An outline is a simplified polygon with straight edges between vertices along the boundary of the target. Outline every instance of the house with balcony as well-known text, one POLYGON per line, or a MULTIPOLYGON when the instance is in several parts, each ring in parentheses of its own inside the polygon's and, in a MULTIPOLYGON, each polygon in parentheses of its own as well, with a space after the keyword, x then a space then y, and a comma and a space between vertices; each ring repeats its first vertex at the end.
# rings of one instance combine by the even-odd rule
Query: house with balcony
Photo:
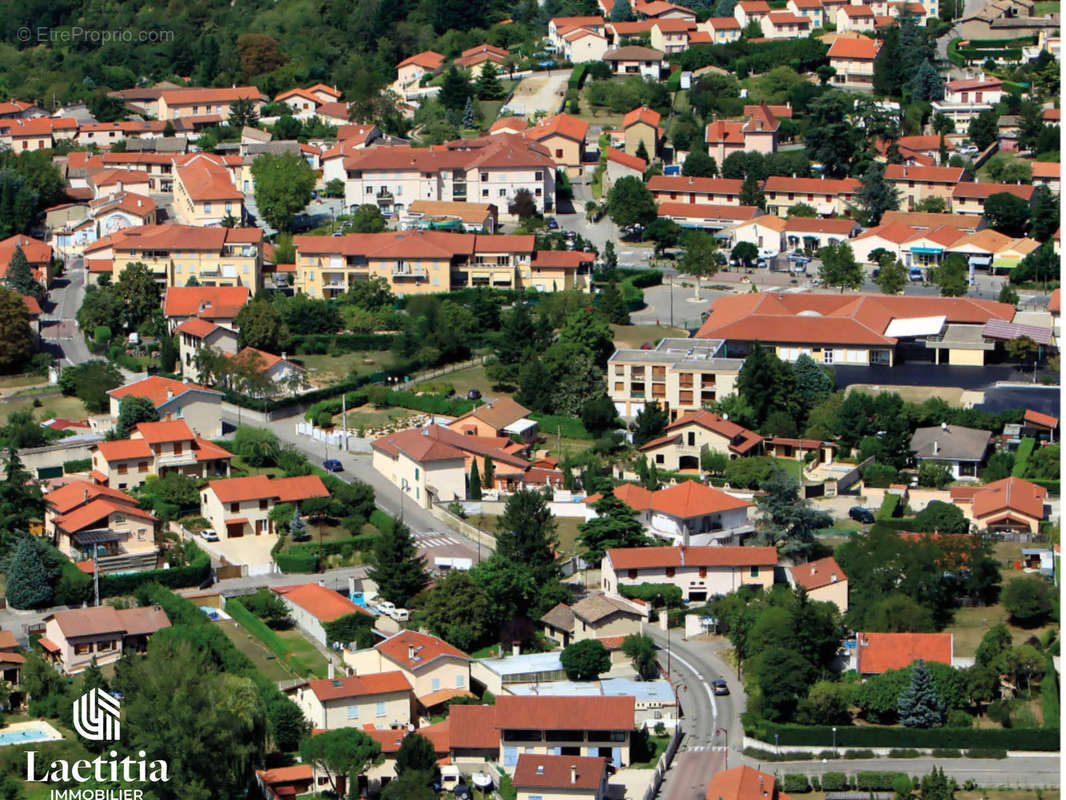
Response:
POLYGON ((129 396, 148 398, 158 412, 162 421, 183 420, 196 435, 206 439, 217 438, 221 435, 221 392, 199 385, 156 376, 150 377, 109 391, 110 415, 117 422, 122 398, 129 396))
POLYGON ((110 488, 122 490, 139 486, 150 476, 162 477, 173 472, 200 479, 229 476, 231 454, 223 448, 193 433, 184 420, 138 423, 128 439, 101 442, 95 446, 92 456, 92 477, 99 484, 110 488))
POLYGON ((86 481, 72 481, 44 496, 45 506, 44 533, 60 552, 92 572, 94 559, 100 572, 135 571, 156 568, 159 546, 156 540, 159 521, 154 514, 139 507, 136 500, 122 491, 86 481))
POLYGON ((301 710, 314 730, 334 730, 348 728, 398 729, 407 727, 414 718, 414 695, 407 679, 399 670, 369 675, 340 677, 309 680, 285 691, 301 710))
POLYGON ((742 358, 728 357, 723 341, 665 338, 653 349, 618 349, 609 359, 607 369, 608 394, 621 418, 632 419, 650 402, 654 401, 669 412, 670 420, 675 420, 682 414, 703 409, 704 404, 733 393, 737 377, 744 362, 742 358))
POLYGON ((210 482, 200 491, 201 515, 209 521, 221 540, 251 536, 275 536, 275 526, 268 514, 279 503, 299 504, 303 500, 313 497, 328 497, 330 493, 317 475, 277 478, 259 475, 246 477, 218 479, 210 482))
MULTIPOLYGON (((864 87, 872 87, 875 59, 881 43, 877 40, 865 37, 853 38, 840 36, 834 40, 828 52, 830 64, 837 72, 830 80, 835 85, 841 86, 858 85, 864 87)), ((856 7, 844 4, 840 11, 856 7)))
POLYGON ((497 731, 499 744, 498 759, 502 767, 510 772, 517 766, 520 755, 539 755, 582 756, 604 758, 617 769, 630 763, 630 738, 635 718, 635 701, 633 697, 605 697, 601 696, 575 697, 521 697, 504 695, 496 699, 493 729, 497 731))
POLYGON ((235 220, 239 222, 244 221, 243 195, 232 182, 230 171, 208 155, 201 154, 175 170, 175 178, 173 187, 175 212, 179 223, 200 227, 219 226, 226 220, 235 220))
POLYGON ((634 45, 627 45, 607 51, 601 60, 607 63, 614 75, 634 75, 644 78, 657 81, 661 79, 664 60, 663 52, 651 48, 634 45))
POLYGON ((1004 83, 1000 78, 982 76, 975 78, 968 78, 949 81, 945 86, 945 95, 942 100, 932 101, 933 112, 942 114, 954 123, 957 132, 968 133, 969 123, 983 111, 993 108, 1004 98, 1004 83))
POLYGON ((672 584, 681 588, 685 602, 703 602, 716 595, 728 594, 746 585, 769 589, 773 584, 774 569, 779 561, 775 547, 723 546, 663 546, 661 547, 613 548, 607 550, 601 563, 601 588, 606 594, 619 595, 621 585, 638 585, 644 583, 663 583, 672 584))
POLYGON ((100 667, 117 662, 126 652, 144 652, 149 638, 155 633, 171 624, 165 612, 158 606, 119 609, 106 605, 87 608, 58 611, 46 617, 44 634, 39 640, 45 659, 65 675, 74 675, 88 668, 94 659, 100 667))
POLYGON ((761 454, 764 441, 762 436, 714 413, 702 409, 688 412, 667 426, 664 435, 641 446, 640 451, 661 470, 672 472, 685 471, 698 473, 701 469, 701 457, 704 452, 722 453, 732 458, 761 454))

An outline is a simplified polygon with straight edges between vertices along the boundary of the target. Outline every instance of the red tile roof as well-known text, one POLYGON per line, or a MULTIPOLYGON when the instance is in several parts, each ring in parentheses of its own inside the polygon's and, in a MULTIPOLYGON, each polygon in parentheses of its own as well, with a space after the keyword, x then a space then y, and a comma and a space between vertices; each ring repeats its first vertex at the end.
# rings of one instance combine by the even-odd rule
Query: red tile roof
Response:
POLYGON ((706 20, 706 23, 717 30, 740 29, 740 23, 733 17, 711 17, 706 20))
POLYGON ((746 765, 743 765, 716 773, 706 791, 706 800, 789 800, 787 795, 779 794, 775 786, 775 776, 746 765))
POLYGON ((191 441, 196 439, 195 435, 184 420, 169 420, 167 421, 145 422, 136 425, 135 430, 140 433, 143 440, 149 444, 157 444, 182 441, 191 441))
POLYGON ((885 168, 884 178, 894 181, 911 181, 927 183, 942 183, 954 185, 961 182, 966 173, 966 169, 962 167, 919 167, 900 164, 888 164, 885 168))
POLYGON ((204 338, 220 328, 220 326, 198 317, 190 317, 175 328, 175 333, 185 333, 196 338, 204 338))
POLYGON ((1057 417, 1039 412, 1031 409, 1026 409, 1024 416, 1024 421, 1053 429, 1057 428, 1059 424, 1059 420, 1057 417))
POLYGON ((115 513, 120 513, 154 523, 158 520, 153 514, 123 502, 117 502, 111 499, 100 498, 92 500, 87 504, 78 507, 68 513, 54 518, 54 524, 65 531, 73 533, 95 525, 115 513))
POLYGON ((262 244, 262 230, 257 228, 244 228, 200 227, 170 224, 157 224, 126 228, 104 237, 87 246, 85 250, 87 254, 110 249, 116 254, 156 250, 169 252, 178 251, 205 251, 221 254, 224 244, 262 244))
POLYGON ((669 431, 675 431, 688 425, 694 424, 723 436, 730 440, 729 448, 740 455, 746 453, 763 441, 763 437, 755 432, 737 424, 709 411, 701 410, 687 412, 665 428, 669 431))
POLYGON ((858 633, 858 671, 862 674, 880 674, 888 670, 905 668, 919 659, 929 662, 936 662, 950 665, 953 657, 953 634, 943 633, 858 633))
POLYGON ((430 50, 426 50, 408 57, 402 61, 397 66, 398 68, 410 65, 416 65, 431 70, 436 70, 442 66, 445 58, 442 54, 430 50))
POLYGON ((160 100, 165 100, 168 106, 183 105, 202 103, 230 103, 239 99, 250 99, 264 102, 268 99, 255 86, 241 86, 243 87, 207 88, 194 87, 164 90, 160 96, 160 100))
POLYGON ((292 766, 275 768, 268 770, 257 770, 258 776, 268 785, 283 783, 307 781, 313 780, 313 766, 309 764, 297 764, 292 766))
POLYGON ((681 519, 751 507, 753 504, 749 501, 734 497, 722 491, 695 481, 685 481, 672 487, 653 492, 652 510, 681 519))
POLYGON ((818 560, 790 567, 790 572, 796 584, 809 591, 822 587, 847 580, 847 576, 839 566, 833 557, 829 556, 818 560))
POLYGON ((212 395, 221 396, 220 392, 197 384, 187 383, 158 376, 152 376, 143 380, 108 391, 109 396, 120 400, 127 396, 144 397, 149 399, 157 408, 172 399, 190 391, 198 391, 212 395))
POLYGON ((227 169, 205 157, 175 170, 176 174, 191 199, 196 202, 225 201, 243 201, 243 196, 230 179, 227 169))
POLYGON ((529 127, 529 123, 524 117, 512 116, 497 119, 490 127, 489 132, 504 131, 511 131, 521 133, 529 127))
MULTIPOLYGON (((498 749, 500 740, 500 733, 496 724, 498 701, 496 706, 472 705, 457 705, 449 708, 449 717, 445 722, 448 726, 449 750, 454 751, 468 749, 498 749)), ((521 723, 514 727, 525 727, 521 723)))
POLYGON ((322 703, 334 700, 393 693, 412 690, 410 684, 402 672, 398 671, 356 676, 311 680, 306 684, 322 703))
POLYGON ((631 696, 582 696, 578 697, 558 696, 499 696, 496 701, 495 726, 500 729, 609 730, 631 731, 634 725, 635 699, 631 696))
POLYGON ((650 546, 652 547, 614 548, 606 551, 615 570, 622 569, 681 567, 728 567, 773 566, 777 564, 778 556, 775 547, 739 546, 650 546))
POLYGON ((739 195, 743 181, 738 179, 712 178, 681 176, 654 175, 648 180, 647 185, 652 192, 662 192, 708 194, 725 195, 739 195))
POLYGON ((442 657, 450 657, 470 661, 470 656, 435 636, 405 629, 375 646, 378 651, 405 669, 410 670, 418 669, 442 657))
POLYGON ((828 178, 797 178, 782 176, 769 176, 764 185, 764 191, 768 193, 779 192, 786 192, 829 195, 848 195, 857 192, 861 187, 861 181, 851 178, 834 179, 828 178))
POLYGON ((657 216, 692 219, 730 221, 747 221, 763 215, 760 209, 755 206, 716 204, 698 202, 694 203, 664 201, 659 203, 657 216))
POLYGON ((328 497, 329 493, 322 481, 317 475, 308 475, 274 479, 264 475, 213 480, 208 484, 207 489, 212 490, 221 502, 228 503, 260 499, 275 499, 279 502, 292 502, 314 497, 328 497))
POLYGON ((150 458, 153 454, 149 445, 146 441, 139 439, 135 440, 125 439, 126 440, 104 441, 97 443, 97 448, 101 455, 107 462, 111 462, 141 458, 150 458))
POLYGON ((976 489, 973 494, 973 505, 972 509, 975 519, 981 520, 1000 511, 1016 511, 1040 521, 1044 518, 1044 506, 1047 496, 1047 490, 1043 487, 1017 477, 1008 477, 976 489))
MULTIPOLYGON (((1049 312, 1056 314, 1060 312, 1061 308, 1061 289, 1057 288, 1051 292, 1051 294, 1047 308, 1049 312)), ((1058 231, 1055 238, 1058 238, 1058 231)))
POLYGON ((642 173, 647 167, 647 162, 643 159, 633 155, 628 154, 621 150, 609 146, 605 151, 606 159, 642 173))
POLYGON ((606 760, 602 757, 587 757, 523 753, 519 755, 512 782, 516 790, 520 792, 529 790, 550 789, 564 791, 585 790, 598 790, 603 783, 606 775, 606 760))
POLYGON ((589 123, 564 113, 560 113, 546 120, 540 124, 525 131, 525 135, 532 140, 541 141, 551 136, 559 135, 580 142, 584 142, 588 131, 589 123))
MULTIPOLYGON (((875 58, 880 47, 881 42, 864 37, 860 38, 841 38, 836 39, 830 47, 828 53, 830 59, 838 58, 842 59, 865 60, 871 61, 875 58)), ((845 10, 851 7, 845 6, 845 10)))
MULTIPOLYGON (((641 106, 626 113, 623 119, 622 127, 627 128, 639 122, 647 124, 657 129, 661 121, 661 117, 660 113, 645 106, 641 106)), ((661 25, 664 23, 657 23, 661 25)))
POLYGON ((135 506, 137 501, 124 492, 87 481, 79 480, 73 480, 61 487, 43 496, 44 500, 59 513, 63 514, 80 505, 99 496, 103 496, 135 506))
POLYGON ((848 237, 856 228, 860 227, 856 221, 849 219, 831 219, 790 217, 786 220, 785 231, 799 233, 818 233, 833 234, 848 237))
POLYGON ((1026 185, 991 183, 959 182, 955 187, 952 194, 953 198, 964 198, 985 199, 997 193, 1008 193, 1027 201, 1031 201, 1035 188, 1031 185, 1026 185))
POLYGON ((743 123, 739 121, 716 120, 707 124, 705 131, 705 142, 715 144, 719 143, 730 144, 743 144, 743 123))
POLYGON ((341 595, 318 584, 311 584, 271 589, 299 607, 304 609, 321 622, 330 622, 353 613, 371 614, 367 610, 357 605, 341 595))
POLYGON ((420 428, 406 429, 375 440, 371 444, 372 448, 385 453, 394 458, 401 452, 413 460, 420 463, 458 459, 465 459, 465 452, 436 438, 424 434, 420 428))
POLYGON ((589 251, 565 250, 542 250, 535 252, 531 264, 534 269, 542 268, 555 269, 577 269, 583 264, 594 262, 597 256, 589 251))

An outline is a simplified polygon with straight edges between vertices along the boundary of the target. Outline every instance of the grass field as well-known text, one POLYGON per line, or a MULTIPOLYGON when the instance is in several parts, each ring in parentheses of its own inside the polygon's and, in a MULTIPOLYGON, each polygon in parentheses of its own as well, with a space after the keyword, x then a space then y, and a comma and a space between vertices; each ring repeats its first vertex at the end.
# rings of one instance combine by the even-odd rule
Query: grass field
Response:
MULTIPOLYGON (((945 632, 954 634, 954 653, 962 657, 970 657, 974 655, 983 636, 991 627, 1008 621, 1008 614, 1000 604, 985 607, 962 608, 955 610, 953 623, 945 628, 945 632)), ((1015 645, 1020 644, 1032 636, 1039 636, 1055 625, 1049 624, 1033 628, 1021 628, 1007 623, 1015 645)), ((1004 580, 1009 580, 1009 573, 1005 573, 1004 580)))
POLYGON ((0 399, 0 422, 5 421, 12 412, 26 410, 32 410, 36 419, 43 420, 54 418, 82 419, 89 415, 84 403, 78 398, 60 395, 27 395, 0 399), (33 404, 35 399, 39 399, 41 404, 40 408, 34 408, 33 404))
POLYGON ((447 374, 433 380, 433 382, 447 383, 453 386, 456 396, 465 397, 470 389, 478 389, 484 396, 495 398, 501 396, 509 396, 508 393, 495 391, 491 387, 491 380, 486 376, 485 366, 475 366, 447 374))
MULTIPOLYGON (((382 427, 398 419, 420 413, 407 409, 395 407, 379 408, 369 404, 354 410, 349 410, 347 416, 347 426, 349 430, 353 430, 357 432, 361 429, 382 427)), ((335 425, 341 425, 343 414, 336 414, 333 419, 335 425)))
POLYGON ((1035 15, 1040 16, 1056 13, 1060 13, 1061 3, 1059 0, 1041 0, 1040 2, 1036 2, 1034 11, 1035 15))
MULTIPOLYGON (((577 539, 579 533, 578 526, 583 520, 571 517, 554 517, 557 524, 557 533, 559 540, 559 552, 568 555, 576 553, 578 548, 577 539)), ((468 516, 466 523, 472 524, 495 536, 499 519, 497 515, 482 514, 468 516)))
POLYGON ((276 467, 253 467, 248 464, 242 456, 235 455, 231 460, 231 470, 234 477, 254 475, 266 475, 270 477, 284 477, 283 471, 276 467))
POLYGON ((675 328, 666 326, 646 325, 632 325, 628 326, 612 325, 615 346, 622 348, 637 349, 648 343, 653 348, 662 338, 687 338, 687 331, 682 328, 675 328))
POLYGON ((263 646, 257 638, 231 620, 225 620, 217 623, 236 647, 252 661, 258 671, 265 677, 272 681, 280 681, 289 680, 295 677, 278 659, 263 646))
POLYGON ((48 384, 46 376, 38 375, 14 375, 0 377, 0 389, 7 389, 48 384))
POLYGON ((778 466, 787 474, 795 480, 802 481, 803 463, 800 461, 792 459, 777 458, 776 461, 778 466))
POLYGON ((300 356, 296 358, 309 370, 310 378, 314 383, 322 385, 331 385, 347 379, 355 374, 363 375, 379 371, 393 363, 390 351, 356 351, 334 356, 321 354, 300 356))
POLYGON ((275 631, 278 635, 291 649, 293 655, 305 664, 309 666, 315 677, 324 678, 328 676, 328 662, 321 652, 308 640, 295 629, 275 631))

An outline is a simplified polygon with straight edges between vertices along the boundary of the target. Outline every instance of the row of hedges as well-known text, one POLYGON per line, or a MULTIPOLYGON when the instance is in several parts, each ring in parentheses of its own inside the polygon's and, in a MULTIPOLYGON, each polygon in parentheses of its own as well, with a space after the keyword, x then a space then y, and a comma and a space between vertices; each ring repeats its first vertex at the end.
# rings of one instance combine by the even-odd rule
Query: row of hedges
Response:
POLYGON ((391 334, 304 334, 292 336, 292 351, 298 354, 325 354, 331 352, 340 352, 344 353, 363 350, 386 351, 391 348, 395 337, 391 334))
POLYGON ((225 611, 238 623, 255 636, 276 656, 300 676, 305 677, 311 674, 311 668, 292 654, 282 639, 260 619, 251 612, 238 599, 228 599, 225 603, 225 611))
POLYGON ((961 56, 969 61, 984 61, 990 58, 997 61, 1020 61, 1022 57, 1022 50, 1015 48, 987 48, 959 47, 958 52, 961 56))
POLYGON ((1060 486, 1061 482, 1057 479, 1038 479, 1030 478, 1026 480, 1043 487, 1052 495, 1057 496, 1061 496, 1060 486))
MULTIPOLYGON (((132 594, 143 585, 157 583, 169 588, 182 588, 198 586, 210 575, 210 558, 192 542, 185 547, 193 547, 194 555, 187 566, 119 574, 101 574, 99 578, 100 597, 105 598, 132 594)), ((61 565, 60 577, 55 588, 53 602, 57 605, 77 606, 89 600, 92 594, 92 576, 82 571, 68 558, 55 550, 61 565)))
POLYGON ((662 271, 655 269, 634 269, 620 268, 617 270, 623 281, 627 281, 637 288, 646 288, 661 285, 663 276, 662 271))
POLYGON ((651 605, 658 603, 660 596, 663 603, 669 608, 677 608, 682 605, 683 595, 681 588, 673 584, 657 583, 643 583, 636 585, 622 585, 618 587, 623 597, 641 600, 651 605))
MULTIPOLYGON (((1001 729, 953 728, 920 729, 899 727, 837 726, 835 742, 838 747, 895 747, 977 749, 1031 751, 1054 751, 1059 749, 1059 728, 1023 728, 1001 729)), ((829 726, 804 726, 777 724, 758 718, 751 711, 742 715, 745 733, 764 742, 774 742, 782 746, 831 746, 834 742, 833 728, 829 726)))
POLYGON ((408 408, 427 413, 454 416, 460 416, 467 413, 477 406, 480 402, 457 397, 447 397, 443 395, 419 394, 413 391, 403 390, 387 390, 385 396, 385 403, 389 406, 408 408))
POLYGON ((1012 476, 1017 477, 1024 477, 1028 464, 1030 458, 1036 446, 1036 440, 1032 437, 1024 437, 1016 450, 1014 465, 1012 471, 1012 476))
MULTIPOLYGON (((823 774, 820 781, 821 791, 843 791, 853 789, 863 791, 892 791, 898 781, 909 780, 908 776, 901 772, 868 772, 859 772, 851 777, 842 772, 828 772, 823 774)), ((784 791, 788 793, 806 793, 812 789, 810 778, 804 774, 785 774, 784 779, 784 791)))
POLYGON ((91 469, 91 458, 86 458, 84 459, 80 459, 70 460, 63 463, 63 470, 65 474, 85 472, 91 469))
POLYGON ((962 41, 961 38, 953 38, 948 44, 946 50, 947 57, 955 66, 964 67, 967 65, 967 60, 959 51, 959 43, 962 41))
POLYGON ((538 422, 541 432, 549 436, 561 435, 566 438, 572 439, 591 440, 595 438, 585 427, 579 418, 535 412, 529 415, 531 419, 538 422))
POLYGON ((894 518, 900 513, 901 495, 886 492, 877 515, 877 520, 885 520, 894 518))
POLYGON ((1032 36, 1021 37, 1008 39, 972 39, 968 41, 968 47, 979 49, 992 48, 1015 47, 1022 47, 1035 44, 1037 39, 1032 36))
POLYGON ((568 80, 568 88, 578 90, 582 88, 586 78, 590 62, 585 62, 577 65, 573 70, 568 80))

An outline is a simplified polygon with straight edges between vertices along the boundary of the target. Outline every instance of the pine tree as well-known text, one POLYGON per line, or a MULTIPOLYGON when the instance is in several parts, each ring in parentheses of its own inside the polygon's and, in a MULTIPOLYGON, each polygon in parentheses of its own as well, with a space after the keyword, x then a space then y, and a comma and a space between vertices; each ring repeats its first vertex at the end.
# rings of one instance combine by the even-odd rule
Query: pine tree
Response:
POLYGON ((20 537, 9 566, 7 576, 6 597, 9 605, 20 610, 51 605, 53 594, 52 580, 54 576, 54 570, 46 563, 44 545, 37 539, 27 534, 20 537))
POLYGON ((898 700, 898 711, 901 724, 906 727, 923 728, 930 728, 942 725, 944 718, 944 705, 937 695, 932 678, 923 660, 917 660, 912 668, 910 686, 901 693, 898 700))
POLYGON ((425 569, 425 559, 418 554, 415 540, 408 526, 396 520, 391 530, 382 531, 375 540, 369 559, 371 568, 368 576, 378 585, 379 595, 401 607, 425 587, 428 580, 425 569))
POLYGON ((494 475, 494 465, 491 458, 486 457, 484 465, 484 474, 482 482, 483 487, 489 489, 493 489, 494 475))
POLYGON ((42 290, 42 286, 36 280, 21 245, 16 245, 10 261, 9 267, 4 279, 7 285, 20 294, 37 296, 42 290))
POLYGON ((855 202, 862 210, 865 218, 864 222, 868 226, 878 226, 885 211, 898 209, 900 194, 898 189, 884 178, 885 166, 875 161, 869 165, 861 180, 861 186, 855 197, 855 202))
POLYGON ((599 307, 609 321, 614 324, 626 325, 630 324, 630 317, 625 305, 624 299, 616 281, 611 280, 605 287, 601 296, 599 307))
POLYGON ((932 101, 943 100, 945 92, 944 81, 930 61, 925 59, 916 72, 910 83, 914 98, 919 100, 932 101))
POLYGON ((611 22, 625 22, 634 21, 636 17, 629 0, 616 0, 611 10, 609 18, 611 22))
POLYGON ((470 470, 469 479, 468 497, 472 500, 482 500, 482 486, 477 461, 474 459, 470 470))
POLYGON ((765 211, 766 201, 765 194, 760 187, 757 179, 754 174, 749 174, 744 180, 740 192, 740 205, 755 206, 765 211))
POLYGON ((608 241, 605 246, 603 258, 605 271, 610 272, 616 269, 618 263, 615 245, 613 241, 608 241))
POLYGON ((650 163, 650 156, 643 140, 640 140, 635 152, 635 156, 642 159, 647 163, 650 163))
POLYGON ((497 76, 497 72, 494 66, 491 62, 487 61, 483 65, 476 84, 476 93, 479 99, 486 100, 493 100, 500 99, 504 94, 502 85, 497 76))
POLYGON ((473 129, 475 122, 474 113, 473 98, 468 96, 464 110, 462 120, 462 124, 465 129, 473 129))

